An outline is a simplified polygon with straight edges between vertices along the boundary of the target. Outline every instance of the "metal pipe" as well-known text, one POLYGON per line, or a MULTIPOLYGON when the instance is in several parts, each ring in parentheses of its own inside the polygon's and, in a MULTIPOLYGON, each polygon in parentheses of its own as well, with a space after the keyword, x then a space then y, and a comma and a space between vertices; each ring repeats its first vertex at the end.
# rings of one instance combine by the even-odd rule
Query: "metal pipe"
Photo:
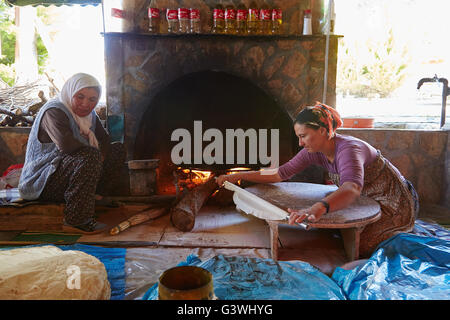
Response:
POLYGON ((322 103, 327 103, 327 95, 328 83, 329 55, 329 46, 330 38, 331 16, 331 10, 332 6, 334 6, 333 0, 329 0, 328 5, 327 23, 326 40, 325 56, 324 77, 324 85, 323 92, 322 103))
POLYGON ((446 115, 446 104, 447 96, 449 95, 448 80, 444 78, 440 78, 439 81, 443 83, 442 98, 441 120, 440 127, 441 128, 445 125, 446 115))
POLYGON ((436 75, 432 78, 424 78, 420 79, 417 86, 418 91, 424 83, 427 82, 440 82, 443 84, 442 97, 442 107, 441 111, 440 128, 441 128, 445 125, 446 115, 446 105, 447 97, 450 93, 450 91, 448 85, 448 80, 445 78, 440 78, 436 75))

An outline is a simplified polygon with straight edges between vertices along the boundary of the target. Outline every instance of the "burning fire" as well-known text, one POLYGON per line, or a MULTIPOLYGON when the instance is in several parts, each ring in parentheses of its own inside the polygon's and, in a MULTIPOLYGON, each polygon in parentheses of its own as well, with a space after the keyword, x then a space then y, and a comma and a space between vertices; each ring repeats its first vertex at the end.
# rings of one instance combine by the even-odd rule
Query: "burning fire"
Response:
POLYGON ((182 171, 187 174, 191 176, 191 179, 193 183, 198 185, 199 184, 206 182, 210 177, 212 173, 211 171, 204 171, 187 169, 183 169, 182 171))
POLYGON ((178 186, 182 189, 186 188, 191 189, 192 189, 198 185, 202 184, 206 182, 211 178, 212 172, 210 171, 205 171, 190 169, 184 169, 180 167, 178 167, 177 174, 178 182, 177 180, 178 186))
MULTIPOLYGON (((204 171, 192 169, 183 169, 182 167, 178 167, 177 173, 178 181, 178 185, 183 189, 185 188, 192 189, 195 187, 208 181, 213 173, 212 171, 204 171)), ((239 172, 251 170, 250 168, 238 167, 227 170, 226 174, 231 174, 239 172)), ((237 183, 240 184, 240 181, 237 183)))

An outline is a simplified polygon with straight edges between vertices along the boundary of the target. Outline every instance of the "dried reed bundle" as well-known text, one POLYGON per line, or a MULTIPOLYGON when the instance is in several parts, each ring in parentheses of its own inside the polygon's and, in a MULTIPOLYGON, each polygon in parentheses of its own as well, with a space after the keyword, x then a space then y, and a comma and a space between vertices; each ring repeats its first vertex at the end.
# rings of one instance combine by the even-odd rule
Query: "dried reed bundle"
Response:
POLYGON ((141 212, 133 216, 122 222, 110 230, 110 235, 115 235, 127 229, 132 226, 138 225, 150 220, 153 220, 165 214, 170 210, 167 206, 162 208, 155 208, 141 212))

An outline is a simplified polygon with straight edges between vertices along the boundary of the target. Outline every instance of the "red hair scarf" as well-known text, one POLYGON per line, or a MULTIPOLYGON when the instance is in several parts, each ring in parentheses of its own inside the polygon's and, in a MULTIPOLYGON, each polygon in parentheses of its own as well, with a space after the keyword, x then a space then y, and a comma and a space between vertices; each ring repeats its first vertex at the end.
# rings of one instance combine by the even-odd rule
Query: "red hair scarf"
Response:
POLYGON ((323 127, 328 130, 329 139, 333 138, 337 129, 342 125, 342 121, 340 116, 338 112, 333 108, 320 102, 316 102, 316 105, 310 108, 312 112, 318 119, 314 121, 316 125, 323 127))

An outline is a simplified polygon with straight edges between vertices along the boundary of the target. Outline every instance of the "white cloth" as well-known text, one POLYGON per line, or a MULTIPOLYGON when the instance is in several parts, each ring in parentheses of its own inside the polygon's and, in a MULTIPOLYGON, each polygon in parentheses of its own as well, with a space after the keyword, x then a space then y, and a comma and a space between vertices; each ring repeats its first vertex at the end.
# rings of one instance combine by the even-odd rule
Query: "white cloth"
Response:
POLYGON ((78 125, 80 129, 80 133, 84 136, 88 137, 89 143, 92 146, 98 149, 99 147, 97 139, 94 133, 91 128, 92 122, 92 113, 85 117, 81 117, 75 114, 72 109, 72 99, 75 94, 80 90, 87 87, 98 87, 99 91, 99 98, 101 95, 101 86, 97 80, 92 76, 88 74, 82 73, 77 73, 67 80, 63 86, 59 96, 59 99, 69 111, 78 125))

